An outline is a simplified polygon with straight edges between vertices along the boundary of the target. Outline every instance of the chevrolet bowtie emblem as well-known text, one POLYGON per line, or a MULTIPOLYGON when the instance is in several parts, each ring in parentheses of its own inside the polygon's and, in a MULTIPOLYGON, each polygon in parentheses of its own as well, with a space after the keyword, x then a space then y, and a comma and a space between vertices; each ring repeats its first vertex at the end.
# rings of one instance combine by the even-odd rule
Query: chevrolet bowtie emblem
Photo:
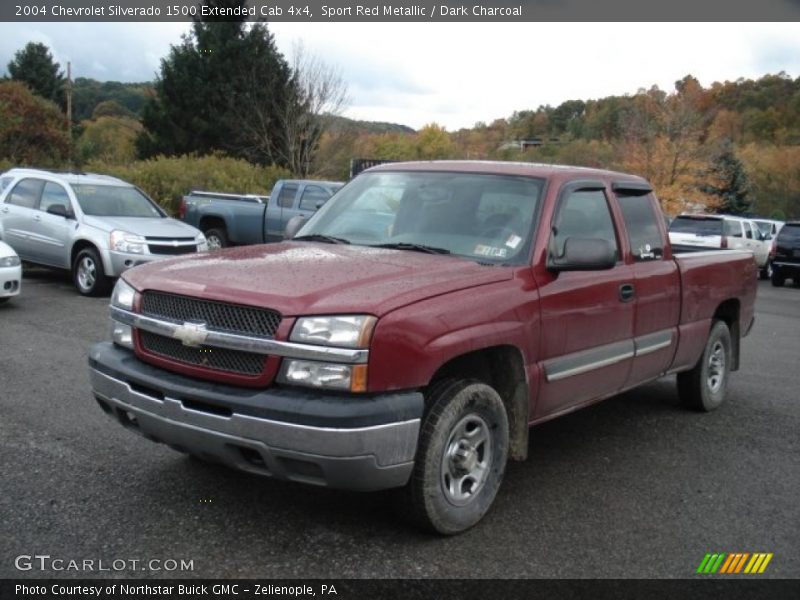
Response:
POLYGON ((194 347, 200 346, 204 343, 208 336, 208 332, 205 323, 199 323, 185 322, 176 328, 172 335, 172 337, 180 340, 185 346, 194 347))

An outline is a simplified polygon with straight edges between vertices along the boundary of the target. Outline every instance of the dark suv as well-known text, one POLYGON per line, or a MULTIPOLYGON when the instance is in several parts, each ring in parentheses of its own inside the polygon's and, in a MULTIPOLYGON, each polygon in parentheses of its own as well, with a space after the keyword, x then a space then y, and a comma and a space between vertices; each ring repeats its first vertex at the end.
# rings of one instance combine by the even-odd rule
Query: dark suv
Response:
POLYGON ((786 223, 779 233, 775 241, 771 252, 772 268, 771 280, 773 285, 777 287, 783 286, 787 278, 793 279, 795 284, 800 284, 800 221, 786 223))

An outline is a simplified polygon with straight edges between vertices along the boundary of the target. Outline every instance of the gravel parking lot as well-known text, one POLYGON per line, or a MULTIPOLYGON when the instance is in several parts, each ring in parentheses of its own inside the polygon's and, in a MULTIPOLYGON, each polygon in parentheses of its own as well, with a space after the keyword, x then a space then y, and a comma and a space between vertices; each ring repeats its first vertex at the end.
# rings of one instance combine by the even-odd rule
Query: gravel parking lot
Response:
POLYGON ((45 554, 67 560, 193 560, 193 571, 132 570, 115 575, 146 577, 577 577, 691 577, 706 552, 771 552, 775 555, 764 576, 799 577, 800 569, 800 287, 775 288, 760 282, 756 327, 743 344, 742 370, 734 375, 725 406, 706 416, 685 411, 678 404, 671 377, 533 429, 528 462, 511 464, 492 513, 475 528, 456 538, 438 538, 409 529, 392 511, 392 494, 354 494, 262 479, 202 463, 128 433, 103 414, 90 395, 86 362, 87 347, 107 336, 107 300, 78 297, 67 277, 43 270, 27 270, 22 295, 0 310, 0 577, 107 576, 112 573, 17 571, 13 563, 18 555, 45 554))

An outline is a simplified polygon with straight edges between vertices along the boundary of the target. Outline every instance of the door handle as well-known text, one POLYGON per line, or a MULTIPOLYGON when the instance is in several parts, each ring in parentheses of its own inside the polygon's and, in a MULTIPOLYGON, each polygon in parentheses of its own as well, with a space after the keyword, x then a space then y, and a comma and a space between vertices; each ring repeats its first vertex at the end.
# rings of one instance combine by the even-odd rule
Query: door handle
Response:
POLYGON ((635 285, 628 283, 626 283, 619 286, 619 297, 620 301, 624 302, 628 302, 634 299, 635 295, 635 285))
POLYGON ((3 207, 2 210, 3 213, 7 213, 9 212, 9 208, 7 207, 3 207))
POLYGON ((39 222, 41 221, 41 216, 39 215, 35 215, 33 218, 34 221, 39 222))

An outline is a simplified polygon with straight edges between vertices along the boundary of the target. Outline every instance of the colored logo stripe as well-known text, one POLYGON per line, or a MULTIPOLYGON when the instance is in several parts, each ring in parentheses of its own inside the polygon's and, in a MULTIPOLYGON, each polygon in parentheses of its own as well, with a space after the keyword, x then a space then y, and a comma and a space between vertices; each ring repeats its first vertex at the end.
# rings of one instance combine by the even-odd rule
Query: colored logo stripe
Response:
POLYGON ((697 573, 710 574, 720 573, 721 574, 737 574, 741 573, 750 574, 759 574, 764 572, 767 566, 773 557, 773 553, 732 553, 728 554, 724 553, 708 553, 704 557, 696 571, 697 573))

